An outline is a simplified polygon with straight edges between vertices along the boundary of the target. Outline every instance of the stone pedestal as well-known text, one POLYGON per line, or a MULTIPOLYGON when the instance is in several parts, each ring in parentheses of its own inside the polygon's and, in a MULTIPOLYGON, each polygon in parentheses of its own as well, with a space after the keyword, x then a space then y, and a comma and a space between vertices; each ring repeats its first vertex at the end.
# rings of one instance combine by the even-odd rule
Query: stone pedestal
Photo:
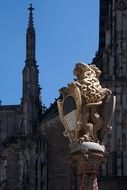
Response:
POLYGON ((105 158, 104 151, 105 151, 104 147, 98 144, 98 143, 89 142, 85 142, 83 143, 78 143, 71 145, 70 143, 70 161, 72 169, 72 170, 76 171, 77 177, 77 190, 98 190, 98 186, 97 177, 100 167, 105 158))

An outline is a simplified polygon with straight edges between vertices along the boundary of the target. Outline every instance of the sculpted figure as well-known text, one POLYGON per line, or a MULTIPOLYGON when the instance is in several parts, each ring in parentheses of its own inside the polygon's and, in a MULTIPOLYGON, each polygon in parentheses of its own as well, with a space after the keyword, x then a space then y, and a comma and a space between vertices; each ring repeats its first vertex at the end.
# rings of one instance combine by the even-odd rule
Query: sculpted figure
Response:
POLYGON ((107 98, 111 95, 111 91, 110 90, 106 88, 102 88, 102 87, 100 84, 99 77, 101 73, 101 71, 94 65, 87 65, 82 63, 78 63, 75 67, 73 73, 77 78, 76 78, 74 83, 76 84, 78 88, 80 88, 83 103, 82 110, 82 127, 80 131, 81 139, 87 141, 99 141, 97 134, 98 131, 103 127, 104 123, 104 121, 102 117, 99 112, 100 105, 102 104, 103 100, 107 98))
MULTIPOLYGON (((82 63, 77 63, 73 71, 73 73, 76 77, 76 79, 66 87, 61 88, 59 92, 63 95, 62 100, 67 100, 70 96, 75 102, 76 117, 77 127, 73 128, 69 128, 69 121, 71 124, 71 120, 67 119, 68 123, 65 119, 64 114, 62 111, 58 111, 62 119, 64 126, 68 126, 65 130, 66 132, 66 136, 70 136, 70 141, 74 142, 79 141, 83 142, 84 141, 90 141, 102 143, 106 130, 109 128, 113 111, 114 111, 114 101, 111 90, 107 88, 103 88, 100 83, 99 78, 101 71, 93 64, 89 64, 89 65, 82 63), (71 138, 72 136, 76 138, 71 138)), ((68 118, 71 116, 68 114, 66 114, 66 118, 68 118)), ((58 103, 58 108, 60 108, 60 100, 58 103)), ((70 113, 74 113, 73 108, 70 112, 70 113)))
POLYGON ((91 65, 84 64, 82 63, 77 63, 75 67, 73 73, 77 78, 76 79, 74 83, 80 88, 81 92, 82 95, 86 104, 91 103, 89 104, 94 103, 101 104, 103 99, 108 95, 112 93, 111 92, 110 90, 106 88, 102 88, 99 81, 99 77, 101 73, 101 72, 96 66, 91 64, 91 65))
POLYGON ((59 114, 62 123, 65 129, 64 136, 68 137, 70 141, 69 147, 70 151, 70 157, 72 169, 77 173, 78 185, 79 189, 93 189, 93 185, 96 179, 96 188, 98 189, 97 181, 96 176, 99 169, 101 165, 105 158, 105 151, 106 153, 104 138, 111 127, 110 126, 111 121, 112 117, 115 107, 115 96, 113 96, 111 91, 107 88, 103 88, 100 83, 99 78, 101 71, 93 64, 88 65, 83 63, 77 63, 74 69, 73 73, 76 77, 74 81, 73 81, 66 87, 60 88, 60 93, 61 95, 57 102, 59 114))

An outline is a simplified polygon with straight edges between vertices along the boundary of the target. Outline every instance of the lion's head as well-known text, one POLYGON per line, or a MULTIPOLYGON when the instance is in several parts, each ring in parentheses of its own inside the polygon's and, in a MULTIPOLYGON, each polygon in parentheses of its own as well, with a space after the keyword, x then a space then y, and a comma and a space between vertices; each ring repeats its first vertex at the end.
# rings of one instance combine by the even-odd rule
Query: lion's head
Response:
POLYGON ((80 62, 76 64, 74 70, 73 69, 73 73, 77 78, 81 77, 80 78, 85 74, 83 73, 89 70, 89 65, 82 63, 84 62, 80 62))

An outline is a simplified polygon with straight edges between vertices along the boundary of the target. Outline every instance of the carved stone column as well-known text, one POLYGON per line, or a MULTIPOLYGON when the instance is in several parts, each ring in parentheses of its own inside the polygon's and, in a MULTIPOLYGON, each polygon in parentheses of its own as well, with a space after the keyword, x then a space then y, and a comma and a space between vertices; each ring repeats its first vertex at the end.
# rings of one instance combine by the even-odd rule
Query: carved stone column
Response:
POLYGON ((98 143, 96 147, 96 143, 86 142, 82 143, 78 143, 74 145, 71 144, 69 147, 70 147, 70 163, 72 170, 76 171, 77 179, 77 190, 98 190, 98 185, 97 176, 101 165, 105 158, 105 151, 104 147, 98 145, 98 143))

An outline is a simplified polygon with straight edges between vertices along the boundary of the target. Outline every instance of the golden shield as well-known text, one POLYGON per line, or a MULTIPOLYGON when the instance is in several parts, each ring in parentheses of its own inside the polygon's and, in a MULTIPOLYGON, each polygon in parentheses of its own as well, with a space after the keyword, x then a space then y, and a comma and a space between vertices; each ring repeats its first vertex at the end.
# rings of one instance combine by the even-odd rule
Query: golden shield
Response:
POLYGON ((81 95, 80 91, 78 87, 72 84, 65 88, 63 89, 61 94, 63 95, 62 99, 58 100, 57 102, 59 114, 61 120, 63 124, 65 129, 64 134, 64 136, 68 137, 71 143, 72 142, 77 142, 78 138, 78 134, 81 127, 81 112, 82 104, 81 95))

